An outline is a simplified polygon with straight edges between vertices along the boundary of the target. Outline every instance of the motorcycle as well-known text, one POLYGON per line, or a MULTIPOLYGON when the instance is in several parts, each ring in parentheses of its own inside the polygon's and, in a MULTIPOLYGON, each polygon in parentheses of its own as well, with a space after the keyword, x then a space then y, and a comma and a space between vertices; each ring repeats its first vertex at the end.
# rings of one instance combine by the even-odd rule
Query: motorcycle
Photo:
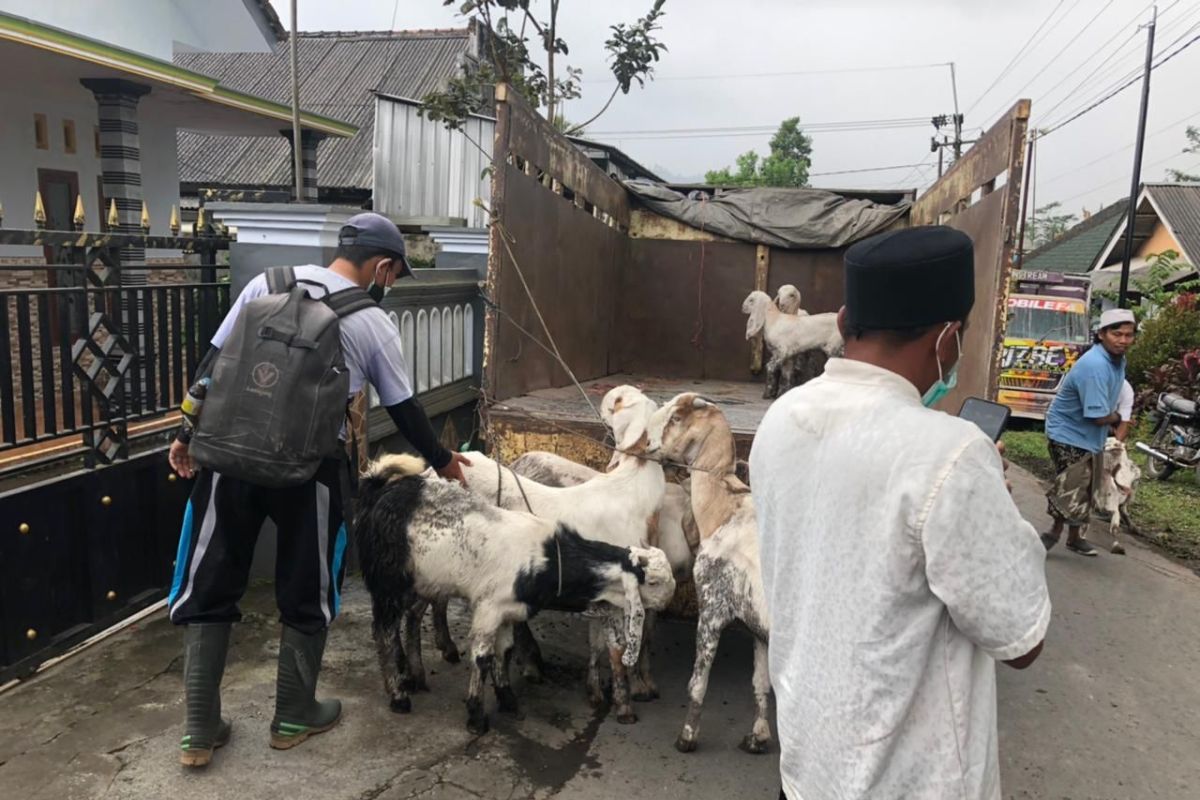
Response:
POLYGON ((1196 468, 1200 478, 1200 418, 1196 403, 1176 394, 1164 393, 1159 396, 1152 419, 1156 428, 1149 444, 1142 442, 1136 444, 1137 449, 1148 456, 1146 473, 1155 480, 1166 480, 1178 469, 1196 468))

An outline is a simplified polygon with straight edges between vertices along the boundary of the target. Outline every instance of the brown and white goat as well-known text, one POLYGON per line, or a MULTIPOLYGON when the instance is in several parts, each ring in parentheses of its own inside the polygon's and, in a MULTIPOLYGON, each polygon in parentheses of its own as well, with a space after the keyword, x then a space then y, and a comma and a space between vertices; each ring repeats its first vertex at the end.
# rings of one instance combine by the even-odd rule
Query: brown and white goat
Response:
POLYGON ((768 662, 769 617, 761 574, 755 513, 749 488, 734 475, 735 443, 728 422, 718 407, 695 394, 685 393, 674 398, 655 413, 649 426, 650 454, 689 465, 692 504, 701 539, 693 570, 699 608, 695 662, 689 685, 689 707, 676 747, 683 753, 696 749, 701 714, 710 671, 722 630, 735 620, 741 620, 755 637, 753 683, 755 718, 751 732, 743 740, 741 748, 752 753, 766 752, 771 738, 768 715, 770 685, 768 662))
MULTIPOLYGON (((1125 554, 1125 549, 1118 539, 1122 518, 1122 512, 1132 498, 1141 475, 1140 468, 1130 459, 1124 442, 1110 436, 1107 440, 1103 455, 1103 466, 1095 502, 1096 508, 1110 515, 1110 534, 1113 540, 1111 551, 1115 554, 1125 554)), ((1126 511, 1125 522, 1130 522, 1126 511)))

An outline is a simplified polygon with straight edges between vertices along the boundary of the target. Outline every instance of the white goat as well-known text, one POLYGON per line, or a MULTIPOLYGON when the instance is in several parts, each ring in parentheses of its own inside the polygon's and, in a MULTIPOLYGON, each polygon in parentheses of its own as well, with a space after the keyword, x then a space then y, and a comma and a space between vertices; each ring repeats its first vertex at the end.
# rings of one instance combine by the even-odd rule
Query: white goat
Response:
MULTIPOLYGON (((615 408, 612 414, 613 427, 624 432, 616 444, 624 454, 614 469, 582 484, 568 487, 549 487, 519 476, 480 453, 466 453, 471 465, 464 468, 464 476, 471 491, 503 508, 530 512, 542 518, 562 523, 587 533, 588 537, 622 547, 642 546, 659 539, 659 516, 667 488, 661 465, 637 457, 646 447, 646 430, 649 414, 643 404, 651 402, 638 392, 642 401, 615 408)), ((629 679, 619 654, 609 649, 609 659, 613 672, 613 697, 619 723, 630 724, 637 719, 630 702, 629 679)), ((589 668, 589 698, 596 704, 603 702, 598 671, 589 668)), ((592 623, 590 637, 594 647, 604 640, 599 623, 592 623)), ((653 697, 653 685, 638 693, 653 697)))
POLYGON ((756 714, 752 729, 740 746, 750 753, 766 753, 771 736, 768 718, 769 675, 768 662, 769 617, 761 574, 756 520, 749 488, 734 476, 735 442, 726 418, 716 406, 693 393, 681 394, 657 411, 649 426, 650 453, 689 464, 691 471, 691 500, 702 539, 693 570, 699 607, 695 663, 689 685, 689 709, 675 748, 685 753, 696 749, 700 718, 710 670, 723 629, 735 619, 741 620, 755 637, 753 683, 756 714))
POLYGON ((743 301, 742 312, 749 315, 745 338, 750 339, 761 332, 772 355, 765 367, 769 375, 775 372, 786 361, 813 350, 820 350, 827 357, 839 356, 845 344, 837 326, 836 313, 827 313, 799 316, 782 312, 765 292, 753 291, 743 301))
MULTIPOLYGON (((774 371, 768 372, 763 397, 767 399, 773 399, 821 374, 828 356, 821 349, 813 349, 784 359, 774 371)), ((778 289, 774 302, 782 313, 802 317, 810 316, 803 308, 801 294, 795 285, 785 284, 778 289)))
POLYGON ((775 301, 777 306, 783 313, 801 316, 807 316, 808 312, 804 311, 801 304, 801 294, 796 286, 789 284, 783 284, 777 292, 775 301))
MULTIPOLYGON (((1122 510, 1131 499, 1141 476, 1140 468, 1129 458, 1125 443, 1111 436, 1107 440, 1103 455, 1103 467, 1095 502, 1097 508, 1110 514, 1110 534, 1113 540, 1111 551, 1115 554, 1125 554, 1125 549, 1119 540, 1119 533, 1122 517, 1122 510)), ((1125 521, 1129 522, 1127 512, 1125 521)))
POLYGON ((354 529, 361 556, 365 582, 372 597, 375 644, 393 711, 410 712, 411 676, 401 671, 408 664, 400 634, 402 618, 413 603, 449 596, 464 597, 472 607, 470 680, 467 703, 469 731, 480 735, 489 728, 482 697, 485 679, 492 677, 500 710, 515 713, 518 706, 507 675, 512 647, 512 623, 526 620, 544 608, 571 611, 591 611, 605 617, 608 647, 631 667, 639 657, 644 610, 664 608, 674 594, 675 584, 666 556, 657 548, 622 548, 584 537, 569 526, 493 506, 454 483, 432 476, 421 460, 410 456, 387 456, 372 464, 360 484, 354 529), (622 609, 627 627, 621 632, 614 609, 622 609))

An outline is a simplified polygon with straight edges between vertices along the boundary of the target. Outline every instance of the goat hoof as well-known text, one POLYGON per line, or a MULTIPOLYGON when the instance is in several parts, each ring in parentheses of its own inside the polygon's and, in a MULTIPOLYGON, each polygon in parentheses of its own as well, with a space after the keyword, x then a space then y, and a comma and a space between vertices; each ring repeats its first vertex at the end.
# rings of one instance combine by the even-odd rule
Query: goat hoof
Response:
POLYGON ((617 717, 618 724, 629 725, 636 724, 638 720, 637 714, 631 711, 624 713, 619 713, 617 717))
POLYGON ((412 678, 402 681, 402 687, 405 691, 410 693, 421 692, 429 692, 429 687, 423 675, 418 678, 412 678))
POLYGON ((682 753, 691 753, 695 751, 697 747, 697 742, 693 739, 688 739, 681 736, 675 741, 675 748, 682 753))
POLYGON ((605 697, 601 694, 588 693, 588 703, 591 708, 598 709, 605 705, 605 697))
POLYGON ((496 688, 495 692, 499 711, 504 713, 513 714, 518 714, 518 702, 515 693, 510 686, 496 688))
POLYGON ((479 736, 486 734, 490 728, 488 717, 484 714, 476 718, 469 716, 467 723, 467 728, 470 733, 474 735, 479 736))
POLYGON ((451 664, 458 664, 461 660, 461 656, 456 648, 448 648, 441 653, 444 661, 451 664))
POLYGON ((739 745, 740 749, 747 753, 754 754, 763 754, 768 752, 769 746, 769 741, 765 740, 760 740, 752 734, 745 737, 739 745))
POLYGON ((534 684, 542 684, 544 681, 544 677, 541 669, 534 667, 527 667, 522 673, 522 677, 527 683, 534 684))
POLYGON ((654 689, 647 689, 632 694, 632 699, 637 702, 650 702, 659 699, 660 695, 658 691, 654 689))
POLYGON ((393 698, 390 702, 390 708, 392 712, 402 714, 410 713, 412 709, 411 699, 408 697, 402 697, 398 698, 393 698))
POLYGON ((1119 555, 1125 555, 1126 551, 1123 545, 1118 542, 1114 542, 1111 548, 1111 553, 1119 555))

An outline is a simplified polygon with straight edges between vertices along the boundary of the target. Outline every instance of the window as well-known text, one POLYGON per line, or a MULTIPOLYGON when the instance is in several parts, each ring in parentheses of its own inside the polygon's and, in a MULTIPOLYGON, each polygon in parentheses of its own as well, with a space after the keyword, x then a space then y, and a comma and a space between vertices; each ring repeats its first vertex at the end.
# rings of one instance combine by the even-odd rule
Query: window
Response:
POLYGON ((64 152, 68 154, 76 154, 76 130, 74 121, 63 119, 63 134, 64 152))
POLYGON ((34 114, 35 132, 36 149, 49 150, 49 140, 47 118, 45 114, 34 114))

